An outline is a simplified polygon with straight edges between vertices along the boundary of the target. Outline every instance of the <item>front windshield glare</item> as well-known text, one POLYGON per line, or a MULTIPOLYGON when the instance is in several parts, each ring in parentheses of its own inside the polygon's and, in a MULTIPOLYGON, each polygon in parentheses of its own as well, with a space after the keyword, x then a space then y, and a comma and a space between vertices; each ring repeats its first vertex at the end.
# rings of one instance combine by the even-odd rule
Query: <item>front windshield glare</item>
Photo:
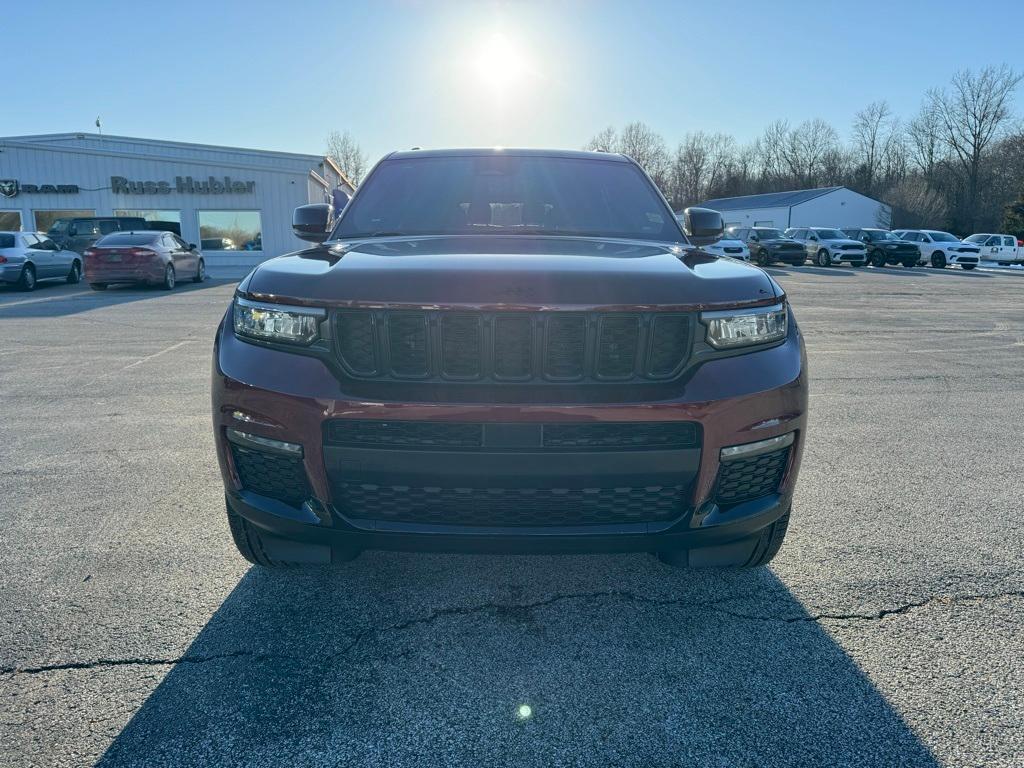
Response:
POLYGON ((832 229, 815 229, 814 232, 822 239, 830 240, 849 239, 848 236, 838 230, 832 229))
POLYGON ((548 234, 685 242, 680 226, 652 184, 634 164, 611 160, 491 154, 477 156, 417 157, 386 160, 377 167, 348 206, 332 235, 333 239, 413 235, 548 234))
POLYGON ((956 237, 949 233, 932 231, 927 232, 933 241, 938 242, 960 242, 956 237))
POLYGON ((759 228, 754 230, 757 237, 763 240, 766 239, 779 239, 784 237, 781 231, 776 229, 767 229, 759 228))
POLYGON ((989 235, 981 234, 977 234, 969 236, 965 240, 965 242, 978 243, 982 243, 988 239, 989 235))

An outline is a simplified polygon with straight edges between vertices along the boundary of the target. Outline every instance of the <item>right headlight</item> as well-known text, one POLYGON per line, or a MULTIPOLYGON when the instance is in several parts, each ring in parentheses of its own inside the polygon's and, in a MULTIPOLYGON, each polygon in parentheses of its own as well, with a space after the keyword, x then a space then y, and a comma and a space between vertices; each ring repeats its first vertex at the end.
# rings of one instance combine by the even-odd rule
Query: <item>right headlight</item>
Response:
POLYGON ((258 302, 236 297, 234 303, 233 319, 235 333, 240 336, 266 341, 307 345, 318 339, 319 326, 326 314, 324 309, 258 302))
POLYGON ((707 326, 706 338, 709 344, 718 349, 728 349, 776 342, 785 338, 787 331, 787 307, 785 303, 772 306, 740 310, 705 312, 701 314, 701 322, 707 326))

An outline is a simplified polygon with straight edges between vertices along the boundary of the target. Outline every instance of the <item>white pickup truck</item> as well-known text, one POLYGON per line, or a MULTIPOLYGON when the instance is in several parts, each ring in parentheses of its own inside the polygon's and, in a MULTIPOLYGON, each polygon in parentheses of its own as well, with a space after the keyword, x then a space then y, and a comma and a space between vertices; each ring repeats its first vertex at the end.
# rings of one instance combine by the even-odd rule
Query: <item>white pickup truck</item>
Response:
POLYGON ((1017 239, 1010 235, 1002 234, 980 233, 965 238, 964 242, 979 246, 981 250, 981 256, 983 260, 996 262, 1004 266, 1014 264, 1024 264, 1024 248, 1019 247, 1017 239))

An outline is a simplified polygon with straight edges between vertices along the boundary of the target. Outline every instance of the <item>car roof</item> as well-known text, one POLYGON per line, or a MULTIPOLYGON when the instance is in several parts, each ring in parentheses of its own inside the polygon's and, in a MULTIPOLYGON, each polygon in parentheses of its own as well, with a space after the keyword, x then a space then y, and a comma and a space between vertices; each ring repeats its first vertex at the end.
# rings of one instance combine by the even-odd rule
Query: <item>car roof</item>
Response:
POLYGON ((622 154, 596 151, 492 147, 490 148, 458 148, 423 150, 409 150, 392 152, 384 159, 403 159, 437 157, 471 157, 502 156, 559 158, 601 160, 619 162, 633 162, 622 154))

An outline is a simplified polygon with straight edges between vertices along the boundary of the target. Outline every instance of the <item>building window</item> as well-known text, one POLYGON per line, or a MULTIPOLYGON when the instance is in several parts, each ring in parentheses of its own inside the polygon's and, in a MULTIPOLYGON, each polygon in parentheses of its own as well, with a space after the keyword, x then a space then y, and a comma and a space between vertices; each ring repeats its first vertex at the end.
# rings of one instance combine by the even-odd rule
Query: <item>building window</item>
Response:
POLYGON ((0 231, 21 231, 21 215, 20 211, 0 211, 0 231))
POLYGON ((237 250, 262 251, 262 235, 261 216, 259 211, 198 211, 198 218, 202 250, 237 250))
POLYGON ((38 210, 34 211, 35 231, 47 232, 53 225, 56 220, 64 218, 95 217, 95 210, 79 209, 64 209, 62 210, 38 210))
POLYGON ((181 236, 181 211, 177 210, 143 209, 116 209, 113 214, 118 217, 142 218, 150 225, 149 229, 172 232, 177 235, 181 236))

